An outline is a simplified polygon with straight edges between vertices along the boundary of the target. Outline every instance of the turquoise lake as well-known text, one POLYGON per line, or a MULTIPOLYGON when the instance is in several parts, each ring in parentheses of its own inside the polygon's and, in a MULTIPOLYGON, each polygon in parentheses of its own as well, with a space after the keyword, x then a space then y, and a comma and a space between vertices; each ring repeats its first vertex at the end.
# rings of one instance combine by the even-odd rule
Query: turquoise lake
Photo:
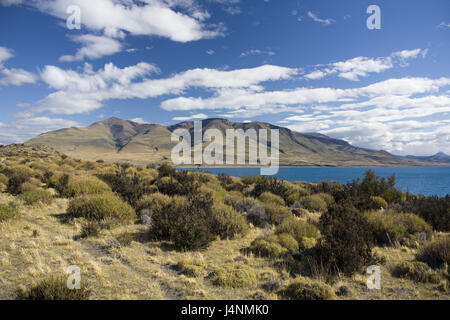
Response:
MULTIPOLYGON (((362 178, 367 169, 371 169, 379 176, 388 177, 395 173, 396 179, 396 187, 401 190, 416 194, 445 196, 450 193, 450 167, 280 167, 278 174, 273 176, 281 180, 294 181, 319 182, 327 180, 340 182, 345 184, 352 181, 352 179, 358 177, 362 178)), ((214 174, 223 173, 232 176, 238 177, 260 175, 260 169, 255 167, 222 167, 220 168, 195 168, 195 170, 210 172, 214 174)))

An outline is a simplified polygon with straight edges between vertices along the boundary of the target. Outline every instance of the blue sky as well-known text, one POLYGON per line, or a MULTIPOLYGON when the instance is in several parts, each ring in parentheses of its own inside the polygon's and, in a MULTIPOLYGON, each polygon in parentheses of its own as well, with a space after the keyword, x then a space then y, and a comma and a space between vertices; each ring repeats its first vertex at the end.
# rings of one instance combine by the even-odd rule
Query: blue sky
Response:
POLYGON ((84 126, 112 116, 152 123, 171 124, 184 120, 216 117, 227 118, 233 121, 264 121, 302 132, 318 132, 347 141, 357 146, 385 150, 397 154, 427 155, 442 151, 450 154, 450 2, 446 0, 419 1, 403 0, 392 1, 254 0, 62 0, 42 1, 0 0, 0 143, 22 142, 42 132, 70 126, 84 126), (381 29, 369 30, 365 24, 370 15, 365 12, 370 5, 378 5, 381 13, 381 29), (78 6, 81 14, 81 29, 68 29, 66 22, 70 15, 66 9, 71 5, 78 6))

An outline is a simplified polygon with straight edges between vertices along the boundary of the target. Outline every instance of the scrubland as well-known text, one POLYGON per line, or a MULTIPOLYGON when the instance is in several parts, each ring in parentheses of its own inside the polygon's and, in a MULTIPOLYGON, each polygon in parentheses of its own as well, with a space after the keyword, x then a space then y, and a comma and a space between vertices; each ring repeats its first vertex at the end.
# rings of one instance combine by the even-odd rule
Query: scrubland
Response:
POLYGON ((292 183, 264 177, 248 177, 238 178, 191 171, 178 171, 166 164, 151 164, 146 167, 137 167, 124 163, 89 162, 71 158, 45 147, 17 145, 0 147, 0 299, 307 299, 449 299, 450 227, 450 197, 427 197, 403 193, 395 189, 395 177, 381 179, 368 170, 364 179, 345 185, 333 182, 312 183, 296 182, 292 183), (72 265, 80 267, 82 287, 79 291, 66 289, 66 268, 72 265), (381 289, 368 289, 366 269, 372 264, 381 269, 381 289))

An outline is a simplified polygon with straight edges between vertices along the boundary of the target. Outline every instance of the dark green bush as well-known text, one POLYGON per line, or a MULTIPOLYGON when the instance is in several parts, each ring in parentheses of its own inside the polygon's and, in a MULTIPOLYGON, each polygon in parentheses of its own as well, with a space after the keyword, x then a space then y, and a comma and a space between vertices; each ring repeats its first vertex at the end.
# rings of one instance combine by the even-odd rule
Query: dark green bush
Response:
POLYGON ((269 192, 280 197, 284 200, 286 200, 289 194, 289 190, 282 181, 275 178, 270 178, 263 176, 257 176, 254 178, 255 182, 254 187, 250 194, 254 197, 257 198, 265 192, 269 192))
POLYGON ((214 222, 215 222, 212 208, 213 200, 210 194, 199 193, 191 196, 189 199, 184 201, 180 198, 165 205, 159 210, 154 210, 152 217, 152 225, 150 229, 150 236, 158 240, 166 240, 173 241, 175 248, 181 250, 197 250, 206 248, 216 237, 213 231, 214 222))
POLYGON ((272 259, 280 258, 286 255, 289 250, 281 245, 277 236, 278 235, 271 235, 273 236, 268 236, 256 239, 251 243, 249 247, 244 250, 243 249, 244 253, 252 253, 259 257, 274 258, 272 259))
POLYGON ((85 300, 89 299, 90 291, 85 286, 78 290, 77 289, 71 290, 67 288, 67 281, 65 277, 52 277, 43 280, 36 285, 31 288, 27 291, 18 293, 17 298, 19 300, 85 300))
POLYGON ((330 266, 330 270, 335 274, 342 273, 350 275, 357 271, 361 270, 364 266, 373 261, 372 250, 373 243, 371 230, 368 223, 367 219, 348 203, 335 204, 326 212, 320 217, 320 230, 322 237, 314 253, 318 261, 325 262, 330 266))
POLYGON ((417 196, 408 194, 404 203, 401 203, 400 207, 403 212, 411 212, 416 213, 420 216, 432 226, 436 231, 450 232, 450 198, 449 194, 444 197, 430 196, 427 197, 423 196, 417 196))
POLYGON ((98 221, 106 219, 111 219, 119 221, 121 223, 128 223, 132 222, 136 219, 136 215, 133 209, 129 204, 125 202, 119 197, 112 194, 104 194, 102 195, 93 195, 76 198, 70 201, 67 212, 72 217, 81 217, 90 220, 94 220, 98 221))

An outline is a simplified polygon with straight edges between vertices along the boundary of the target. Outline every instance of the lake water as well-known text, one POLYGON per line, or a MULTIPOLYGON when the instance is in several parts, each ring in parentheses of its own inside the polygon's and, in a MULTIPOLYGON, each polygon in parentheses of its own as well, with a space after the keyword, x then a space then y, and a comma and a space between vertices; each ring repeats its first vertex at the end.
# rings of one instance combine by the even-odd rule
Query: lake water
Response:
MULTIPOLYGON (((325 180, 341 182, 345 184, 352 181, 352 179, 358 177, 363 178, 366 170, 370 168, 379 176, 387 177, 396 174, 396 187, 403 191, 407 191, 414 194, 435 195, 444 196, 450 193, 450 167, 280 167, 278 174, 274 176, 280 180, 295 181, 320 182, 325 180)), ((220 168, 199 168, 200 171, 210 172, 214 174, 223 173, 232 176, 238 177, 260 175, 260 169, 255 167, 222 167, 220 168)))

